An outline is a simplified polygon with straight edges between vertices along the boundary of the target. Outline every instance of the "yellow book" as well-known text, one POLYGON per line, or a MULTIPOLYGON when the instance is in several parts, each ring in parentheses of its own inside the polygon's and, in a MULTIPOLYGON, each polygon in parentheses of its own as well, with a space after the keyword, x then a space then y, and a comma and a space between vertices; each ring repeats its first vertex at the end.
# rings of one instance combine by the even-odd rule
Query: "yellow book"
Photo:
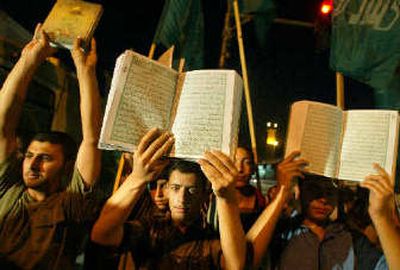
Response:
POLYGON ((43 29, 48 35, 53 46, 70 49, 72 48, 74 40, 78 36, 82 38, 82 48, 86 49, 90 46, 90 41, 96 28, 102 14, 103 10, 102 6, 99 4, 91 3, 79 0, 58 0, 53 7, 43 24, 43 29))

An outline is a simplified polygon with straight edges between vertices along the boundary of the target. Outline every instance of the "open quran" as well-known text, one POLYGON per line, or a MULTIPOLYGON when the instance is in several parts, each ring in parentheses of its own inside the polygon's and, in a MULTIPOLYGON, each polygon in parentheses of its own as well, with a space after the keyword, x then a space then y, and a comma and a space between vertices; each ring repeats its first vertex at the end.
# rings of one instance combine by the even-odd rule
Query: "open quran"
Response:
POLYGON ((79 36, 82 40, 82 48, 87 49, 90 45, 90 41, 97 26, 103 11, 103 7, 99 4, 91 3, 79 0, 58 0, 53 7, 43 24, 43 29, 49 37, 51 44, 54 46, 70 49, 72 48, 74 40, 79 36))
POLYGON ((99 143, 99 149, 113 149, 131 152, 135 150, 142 136, 151 128, 157 127, 163 130, 171 130, 175 137, 175 146, 171 154, 172 156, 196 159, 201 157, 206 149, 220 150, 227 154, 232 156, 236 148, 240 115, 243 83, 241 77, 233 70, 198 70, 179 73, 173 69, 130 50, 127 50, 117 58, 109 93, 99 143))
POLYGON ((376 174, 371 163, 377 163, 390 174, 394 175, 397 157, 399 126, 399 113, 394 110, 349 110, 345 111, 333 105, 310 101, 298 101, 293 104, 291 109, 286 148, 286 155, 295 150, 301 150, 301 157, 306 158, 309 162, 308 170, 312 173, 336 179, 354 181, 361 181, 369 174, 376 174))

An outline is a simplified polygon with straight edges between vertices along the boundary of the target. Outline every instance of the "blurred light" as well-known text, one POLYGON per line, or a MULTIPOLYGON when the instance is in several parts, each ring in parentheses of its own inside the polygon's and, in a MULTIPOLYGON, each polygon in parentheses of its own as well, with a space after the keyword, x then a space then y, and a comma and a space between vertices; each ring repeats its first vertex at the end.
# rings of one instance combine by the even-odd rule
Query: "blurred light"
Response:
POLYGON ((278 124, 276 123, 267 122, 267 133, 266 144, 269 145, 275 146, 279 145, 279 143, 277 137, 277 130, 278 124))
POLYGON ((320 12, 325 15, 329 15, 333 10, 333 1, 331 0, 324 0, 321 5, 320 12))

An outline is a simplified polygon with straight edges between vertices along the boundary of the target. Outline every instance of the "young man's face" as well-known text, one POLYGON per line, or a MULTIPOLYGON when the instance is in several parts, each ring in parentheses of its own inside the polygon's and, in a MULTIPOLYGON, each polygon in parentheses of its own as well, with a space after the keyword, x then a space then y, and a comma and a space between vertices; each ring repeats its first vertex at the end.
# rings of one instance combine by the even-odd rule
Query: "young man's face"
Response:
POLYGON ((65 163, 62 146, 58 144, 53 144, 48 142, 32 141, 27 149, 23 163, 23 180, 28 188, 40 191, 49 192, 54 192, 59 188, 64 171, 65 163))
POLYGON ((327 201, 326 198, 318 198, 320 199, 315 199, 310 202, 307 209, 306 216, 308 219, 318 223, 319 222, 324 222, 328 220, 334 209, 334 206, 327 201))
POLYGON ((235 156, 235 166, 238 171, 238 176, 236 184, 237 187, 241 187, 246 185, 248 184, 250 179, 253 172, 253 163, 251 155, 246 149, 238 147, 236 151, 235 156))
POLYGON ((166 186, 167 180, 165 179, 158 179, 155 184, 155 186, 150 189, 150 193, 153 201, 156 206, 161 210, 163 210, 167 209, 168 205, 168 199, 166 190, 166 186))
POLYGON ((200 213, 201 206, 203 202, 203 194, 204 188, 200 185, 199 181, 194 173, 183 173, 178 170, 174 170, 170 175, 168 183, 168 190, 169 206, 171 213, 171 217, 174 223, 179 224, 188 225, 197 219, 200 213))

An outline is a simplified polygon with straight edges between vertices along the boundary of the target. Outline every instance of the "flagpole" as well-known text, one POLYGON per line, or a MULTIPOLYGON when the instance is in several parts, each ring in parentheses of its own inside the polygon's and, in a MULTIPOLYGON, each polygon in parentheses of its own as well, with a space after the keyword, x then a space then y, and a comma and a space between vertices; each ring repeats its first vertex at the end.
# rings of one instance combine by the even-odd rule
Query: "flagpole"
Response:
POLYGON ((153 42, 151 45, 148 56, 148 58, 153 59, 156 47, 156 43, 153 42))
POLYGON ((116 177, 114 181, 114 184, 112 194, 114 194, 117 190, 119 187, 123 171, 123 170, 125 163, 124 153, 121 153, 121 157, 120 158, 117 172, 116 177))
POLYGON ((336 72, 336 103, 339 108, 344 109, 344 78, 342 73, 338 72, 336 72))
POLYGON ((236 23, 237 37, 239 49, 240 59, 241 64, 245 95, 246 104, 248 121, 252 148, 255 163, 258 164, 258 159, 256 143, 256 139, 254 130, 254 126, 252 109, 250 92, 247 72, 247 68, 245 56, 244 46, 243 42, 241 25, 240 18, 239 8, 238 4, 238 0, 234 0, 233 3, 235 22, 236 23))
POLYGON ((223 68, 225 65, 225 58, 227 57, 228 51, 227 53, 228 42, 231 38, 231 31, 230 24, 231 12, 232 8, 231 5, 231 1, 227 0, 227 10, 225 15, 224 26, 222 37, 221 51, 219 61, 219 68, 223 68))

